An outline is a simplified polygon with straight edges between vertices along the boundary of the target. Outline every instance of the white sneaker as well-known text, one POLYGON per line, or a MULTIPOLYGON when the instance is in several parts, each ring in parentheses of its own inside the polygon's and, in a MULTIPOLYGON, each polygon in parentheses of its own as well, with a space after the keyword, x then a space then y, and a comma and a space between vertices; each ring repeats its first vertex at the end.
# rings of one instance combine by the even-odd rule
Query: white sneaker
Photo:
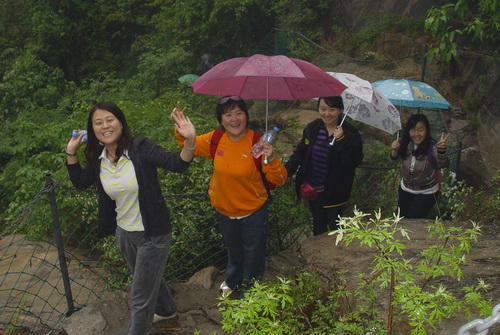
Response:
POLYGON ((153 324, 158 322, 161 321, 165 320, 172 319, 177 316, 177 312, 175 312, 169 316, 162 316, 155 314, 154 313, 153 324))
POLYGON ((225 281, 223 281, 220 286, 220 291, 222 291, 224 293, 231 293, 232 291, 232 289, 227 285, 225 281))

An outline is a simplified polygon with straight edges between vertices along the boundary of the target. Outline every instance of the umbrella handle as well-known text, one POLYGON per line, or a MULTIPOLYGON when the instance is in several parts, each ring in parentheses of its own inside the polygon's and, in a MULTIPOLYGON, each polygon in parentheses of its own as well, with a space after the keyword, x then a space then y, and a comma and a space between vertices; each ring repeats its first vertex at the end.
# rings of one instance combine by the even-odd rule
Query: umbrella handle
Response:
MULTIPOLYGON (((344 116, 339 126, 343 126, 342 125, 344 122, 347 115, 348 114, 344 113, 344 116)), ((331 146, 333 146, 334 143, 336 138, 334 136, 332 140, 329 144, 331 146)))

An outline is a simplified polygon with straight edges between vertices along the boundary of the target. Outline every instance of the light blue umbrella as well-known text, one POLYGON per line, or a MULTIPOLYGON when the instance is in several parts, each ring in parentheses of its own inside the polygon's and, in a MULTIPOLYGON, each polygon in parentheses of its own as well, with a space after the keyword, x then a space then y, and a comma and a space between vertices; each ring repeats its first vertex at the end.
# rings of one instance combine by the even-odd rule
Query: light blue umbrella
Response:
POLYGON ((371 84, 375 87, 391 101, 395 106, 401 106, 423 108, 450 109, 450 105, 442 95, 431 86, 423 82, 403 79, 389 79, 385 80, 380 80, 371 84))

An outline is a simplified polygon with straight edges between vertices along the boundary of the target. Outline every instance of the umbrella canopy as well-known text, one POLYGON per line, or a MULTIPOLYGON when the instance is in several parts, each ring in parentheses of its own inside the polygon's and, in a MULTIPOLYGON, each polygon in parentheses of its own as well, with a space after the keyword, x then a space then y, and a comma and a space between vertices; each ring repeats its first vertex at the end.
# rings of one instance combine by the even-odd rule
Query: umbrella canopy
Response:
POLYGON ((401 130, 400 114, 396 107, 376 88, 372 87, 373 92, 371 102, 362 99, 350 93, 343 93, 342 95, 344 102, 344 110, 345 116, 348 116, 354 120, 373 126, 390 134, 393 134, 399 130, 401 130))
POLYGON ((244 99, 289 100, 306 99, 321 96, 339 96, 346 86, 315 65, 302 60, 290 58, 282 55, 270 56, 257 54, 249 57, 232 58, 218 64, 191 84, 194 93, 221 96, 239 95, 244 99))
POLYGON ((450 108, 450 105, 442 95, 431 86, 425 83, 418 81, 414 81, 403 79, 388 79, 374 82, 372 85, 377 88, 395 105, 411 107, 428 108, 446 109, 450 108))
POLYGON ((372 102, 373 91, 371 83, 369 81, 362 79, 355 75, 347 73, 326 72, 348 87, 342 92, 342 96, 345 100, 345 94, 350 94, 351 96, 355 96, 367 102, 372 102))
POLYGON ((178 78, 178 81, 181 83, 191 84, 193 82, 197 79, 199 78, 199 76, 195 74, 186 74, 178 78))

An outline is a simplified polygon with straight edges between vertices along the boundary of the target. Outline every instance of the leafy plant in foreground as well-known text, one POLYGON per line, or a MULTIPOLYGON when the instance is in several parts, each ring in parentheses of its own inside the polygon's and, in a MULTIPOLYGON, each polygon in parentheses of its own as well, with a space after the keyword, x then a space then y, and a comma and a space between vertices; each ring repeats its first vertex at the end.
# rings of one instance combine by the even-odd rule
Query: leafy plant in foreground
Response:
POLYGON ((487 316, 491 308, 490 302, 482 298, 481 293, 490 287, 481 280, 475 285, 463 287, 463 297, 458 297, 442 285, 432 285, 435 278, 446 276, 456 279, 464 277, 460 267, 466 260, 465 255, 469 253, 480 232, 480 227, 475 223, 462 227, 449 227, 438 221, 429 226, 428 244, 414 260, 405 258, 405 239, 410 239, 410 231, 398 225, 401 219, 397 214, 390 218, 382 218, 380 211, 371 216, 355 209, 352 217, 341 218, 340 229, 332 233, 336 236, 336 243, 346 246, 356 241, 375 250, 373 265, 368 273, 361 273, 354 276, 360 279, 356 285, 347 277, 347 271, 339 271, 336 277, 322 281, 317 274, 303 273, 296 276, 278 277, 273 282, 255 283, 254 287, 245 292, 245 298, 241 300, 230 300, 228 296, 222 296, 219 308, 223 313, 222 327, 225 332, 238 332, 242 334, 372 334, 393 334, 402 332, 414 335, 423 335, 447 318, 459 312, 469 316, 477 309, 482 316, 487 316))
MULTIPOLYGON (((411 330, 411 334, 427 334, 428 327, 435 328, 436 324, 460 311, 470 315, 474 306, 470 301, 471 297, 466 295, 465 299, 461 300, 453 295, 447 288, 442 285, 433 286, 430 282, 438 277, 445 276, 460 280, 464 276, 460 266, 466 262, 465 255, 469 253, 472 246, 472 242, 476 242, 480 232, 480 226, 473 222, 469 227, 448 227, 438 220, 429 227, 429 246, 421 251, 418 261, 414 262, 404 257, 403 251, 407 248, 400 238, 410 239, 409 231, 397 225, 401 219, 397 214, 391 219, 387 218, 382 219, 380 211, 372 217, 356 210, 353 217, 341 219, 340 229, 331 233, 336 235, 336 242, 347 246, 355 240, 376 250, 371 277, 360 283, 360 288, 371 285, 374 290, 388 289, 389 295, 387 318, 387 333, 392 335, 396 321, 408 320, 411 330)), ((464 287, 465 291, 479 292, 489 288, 480 280, 476 287, 464 287)), ((480 305, 487 304, 484 300, 480 305)))

